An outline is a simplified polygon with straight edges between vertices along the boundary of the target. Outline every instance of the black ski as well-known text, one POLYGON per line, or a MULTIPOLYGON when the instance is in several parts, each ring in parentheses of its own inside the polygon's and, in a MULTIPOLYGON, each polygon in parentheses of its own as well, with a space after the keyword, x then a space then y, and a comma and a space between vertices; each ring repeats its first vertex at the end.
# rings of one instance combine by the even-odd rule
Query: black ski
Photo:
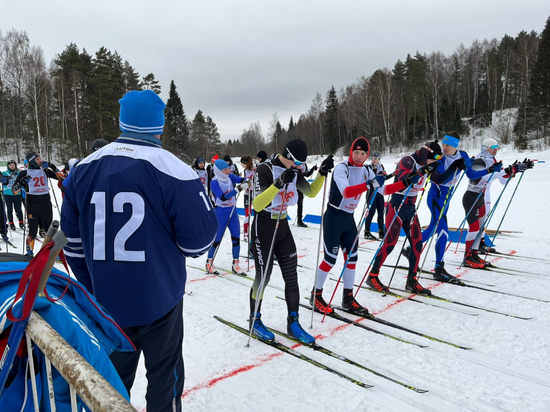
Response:
POLYGON ((343 308, 342 307, 334 306, 334 308, 338 309, 363 318, 369 320, 397 329, 420 336, 433 341, 438 342, 452 346, 456 348, 467 350, 470 350, 474 348, 463 346, 453 343, 437 338, 425 334, 405 327, 385 320, 377 317, 371 314, 367 316, 350 312, 343 308))
MULTIPOLYGON (((478 284, 484 286, 495 286, 497 285, 478 282, 468 280, 468 282, 458 278, 457 278, 459 284, 478 284)), ((433 271, 422 270, 421 274, 422 273, 430 275, 432 275, 432 277, 423 277, 421 276, 422 279, 435 280, 433 277, 433 271)), ((396 268, 400 270, 403 270, 408 272, 409 268, 399 265, 396 268)), ((396 267, 393 265, 388 265, 384 264, 383 267, 394 268, 396 267)))
MULTIPOLYGON (((374 333, 382 335, 400 342, 409 344, 424 348, 429 346, 419 344, 405 340, 387 333, 379 331, 375 329, 369 327, 363 324, 347 318, 342 316, 334 311, 326 316, 340 321, 363 329, 374 333)), ((312 310, 312 306, 301 303, 299 305, 305 309, 312 310)), ((284 300, 284 298, 278 297, 279 299, 284 300)), ((321 312, 320 315, 324 315, 321 312)))
MULTIPOLYGON (((298 352, 288 346, 281 343, 275 340, 269 341, 262 340, 253 335, 252 337, 261 342, 276 349, 309 363, 324 370, 328 371, 357 385, 363 388, 372 388, 374 385, 367 384, 353 378, 326 365, 325 365, 298 352)), ((217 316, 214 316, 215 319, 228 326, 244 334, 244 335, 249 336, 249 331, 244 328, 217 316)))
POLYGON ((374 374, 380 377, 388 380, 418 393, 425 393, 429 390, 421 389, 417 388, 413 386, 402 382, 369 368, 346 357, 321 346, 316 343, 312 344, 306 344, 291 336, 285 333, 269 327, 270 330, 275 333, 290 340, 301 344, 326 355, 342 361, 374 374))
MULTIPOLYGON (((499 257, 514 259, 527 260, 531 260, 535 261, 540 262, 550 263, 550 259, 538 258, 529 256, 513 254, 504 253, 494 251, 496 252, 489 252, 489 255, 493 255, 499 257)), ((486 255, 483 253, 479 255, 486 255)))
POLYGON ((391 288, 397 291, 406 293, 410 293, 414 296, 419 296, 444 302, 472 308, 484 311, 514 318, 524 320, 529 320, 534 319, 531 317, 524 317, 497 311, 470 304, 449 299, 441 297, 434 295, 417 295, 411 292, 407 291, 403 289, 395 288, 391 288))

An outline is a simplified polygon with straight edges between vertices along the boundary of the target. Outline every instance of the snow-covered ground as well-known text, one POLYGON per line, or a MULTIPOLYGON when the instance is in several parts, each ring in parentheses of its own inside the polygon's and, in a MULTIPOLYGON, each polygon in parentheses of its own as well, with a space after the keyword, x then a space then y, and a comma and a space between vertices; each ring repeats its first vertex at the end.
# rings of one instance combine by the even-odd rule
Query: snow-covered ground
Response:
MULTIPOLYGON (((254 340, 246 347, 247 337, 214 319, 216 315, 243 326, 247 325, 249 292, 252 281, 227 274, 220 277, 207 275, 203 270, 205 257, 188 261, 187 294, 185 298, 185 338, 184 349, 186 373, 183 409, 187 411, 233 410, 238 411, 319 411, 550 411, 550 304, 542 302, 422 279, 421 284, 430 288, 435 295, 509 314, 533 318, 524 320, 462 306, 420 298, 439 307, 382 295, 362 289, 356 298, 378 317, 443 340, 473 348, 464 350, 366 320, 358 319, 362 324, 428 347, 423 348, 391 339, 329 318, 314 314, 311 332, 317 339, 317 343, 369 368, 429 392, 418 393, 369 372, 281 338, 276 338, 309 357, 374 387, 365 389, 322 369, 254 340)), ((512 233, 499 235, 496 241, 497 251, 509 253, 515 251, 517 257, 489 257, 497 267, 519 270, 508 274, 468 269, 457 269, 464 249, 461 244, 456 253, 454 243, 446 254, 447 270, 465 280, 493 285, 486 288, 550 301, 550 252, 548 248, 550 227, 547 208, 550 197, 546 188, 549 164, 537 161, 534 170, 528 170, 520 184, 501 228, 512 233)), ((305 298, 312 288, 317 255, 319 226, 310 224, 310 228, 299 228, 290 221, 291 227, 298 248, 300 292, 305 298)), ((267 326, 286 331, 286 304, 277 296, 283 296, 284 282, 276 266, 263 300, 262 317, 267 326)), ((448 212, 449 227, 458 227, 464 217, 461 199, 468 183, 463 179, 448 212)), ((369 265, 378 242, 367 242, 361 238, 356 282, 360 281, 369 265)), ((142 362, 132 393, 132 403, 140 412, 145 410, 146 377, 142 362)), ((519 175, 508 186, 489 228, 496 229, 518 181, 519 175)), ((550 152, 519 154, 505 151, 497 157, 507 164, 524 157, 545 161, 550 158, 550 152)), ((228 269, 231 263, 231 243, 227 232, 216 259, 217 267, 228 269)), ((323 191, 316 198, 304 200, 304 214, 320 215, 323 191)), ((430 214, 424 200, 418 211, 421 224, 428 224, 430 214)), ((301 323, 308 329, 311 321, 311 311, 300 309, 301 323)), ((392 286, 404 288, 405 272, 397 271, 392 286)), ((398 157, 381 159, 387 170, 391 172, 398 157)), ((491 198, 496 201, 503 186, 495 181, 491 198)), ((336 284, 327 279, 324 295, 328 299, 336 284)), ((383 267, 380 276, 386 284, 389 280, 392 269, 383 267)), ((331 277, 339 277, 343 262, 341 255, 331 277)), ((433 269, 433 244, 426 261, 426 269, 433 269)), ((21 245, 21 234, 12 234, 14 244, 21 245)), ((395 249, 387 263, 395 262, 399 253, 395 249)), ((333 302, 340 305, 341 285, 333 302)), ((361 204, 355 214, 356 222, 363 208, 361 204)), ((250 280, 254 275, 253 260, 250 264, 250 280)), ((241 255, 246 256, 246 244, 242 243, 241 255)), ((241 257, 241 266, 247 267, 247 260, 241 257)), ((289 213, 294 218, 296 208, 289 213)))

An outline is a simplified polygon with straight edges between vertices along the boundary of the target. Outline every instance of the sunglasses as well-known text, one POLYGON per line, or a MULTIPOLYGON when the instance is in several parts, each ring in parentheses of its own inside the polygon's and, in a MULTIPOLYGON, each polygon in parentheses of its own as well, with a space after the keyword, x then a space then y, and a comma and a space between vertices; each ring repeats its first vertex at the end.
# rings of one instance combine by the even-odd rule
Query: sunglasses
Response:
POLYGON ((288 153, 294 162, 295 165, 298 166, 302 165, 305 162, 299 161, 295 158, 295 157, 290 151, 288 148, 286 149, 288 153))
POLYGON ((499 149, 499 145, 497 144, 498 145, 493 145, 489 147, 490 149, 495 150, 499 149))
POLYGON ((428 150, 430 153, 434 154, 434 158, 435 160, 439 160, 444 156, 435 153, 430 147, 426 146, 423 147, 428 150))

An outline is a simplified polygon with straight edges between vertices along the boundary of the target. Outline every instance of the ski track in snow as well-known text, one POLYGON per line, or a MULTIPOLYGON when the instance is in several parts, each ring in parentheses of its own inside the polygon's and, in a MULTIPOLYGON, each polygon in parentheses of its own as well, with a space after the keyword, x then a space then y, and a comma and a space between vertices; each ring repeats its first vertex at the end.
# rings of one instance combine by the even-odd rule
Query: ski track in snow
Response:
MULTIPOLYGON (((328 318, 322 323, 320 314, 313 314, 313 327, 310 331, 311 311, 300 309, 300 323, 316 337, 319 344, 379 372, 429 392, 424 394, 416 393, 383 378, 280 337, 275 338, 307 356, 374 387, 365 389, 253 339, 246 348, 247 337, 214 319, 215 314, 246 328, 248 324, 248 297, 252 282, 232 275, 224 275, 234 281, 210 275, 193 267, 204 267, 206 257, 188 260, 188 279, 185 300, 185 333, 184 352, 186 377, 182 408, 188 411, 228 410, 242 411, 317 411, 321 409, 343 411, 550 411, 550 303, 536 301, 420 279, 420 284, 430 288, 435 295, 501 312, 534 318, 522 320, 443 302, 417 297, 442 308, 385 296, 361 288, 356 298, 378 317, 447 341, 474 348, 469 351, 456 348, 373 322, 359 319, 365 325, 429 347, 419 348, 328 318)), ((520 295, 550 300, 550 252, 547 247, 550 229, 544 205, 550 197, 543 189, 547 180, 547 163, 538 163, 522 180, 501 229, 520 232, 498 235, 495 248, 502 252, 516 251, 521 257, 508 258, 490 255, 489 260, 502 269, 523 270, 528 273, 510 272, 506 274, 459 267, 465 245, 451 245, 446 254, 446 270, 462 279, 496 285, 483 287, 520 295), (545 260, 529 260, 526 256, 545 260)), ((289 222, 298 248, 300 293, 302 297, 308 296, 312 288, 316 264, 319 226, 311 224, 309 229, 300 228, 289 222)), ((262 319, 267 326, 286 331, 286 304, 276 296, 284 296, 284 283, 276 265, 262 305, 262 319)), ((380 242, 361 239, 355 281, 359 284, 380 242)), ((142 357, 132 392, 132 404, 140 411, 145 411, 146 378, 142 357)), ((464 217, 461 199, 467 185, 465 178, 451 202, 448 217, 449 227, 458 227, 464 217)), ((231 268, 231 241, 226 232, 215 262, 218 268, 231 268)), ((488 228, 496 230, 517 182, 517 177, 509 185, 488 228)), ((497 157, 506 164, 527 157, 543 160, 549 157, 550 152, 520 154, 509 152, 497 157)), ((320 214, 322 190, 316 199, 304 199, 304 214, 320 214)), ((22 230, 9 233, 17 249, 9 248, 11 252, 22 253, 22 230)), ((430 215, 424 199, 418 212, 421 225, 429 224, 430 215)), ((404 289, 406 272, 398 269, 391 285, 404 289)), ((323 296, 328 302, 336 283, 326 279, 323 296)), ((426 259, 425 270, 433 269, 435 239, 426 259)), ((329 277, 338 278, 342 269, 343 259, 341 254, 329 277)), ((495 181, 492 186, 491 197, 494 205, 503 186, 495 181)), ((393 269, 383 266, 380 275, 384 284, 389 281, 393 269)), ((386 263, 395 264, 402 243, 398 243, 386 263)), ((397 158, 382 158, 387 171, 392 171, 397 158)), ((342 289, 341 284, 332 303, 340 305, 342 289)), ((363 208, 364 198, 354 215, 357 223, 363 208)), ((246 256, 246 244, 241 242, 241 255, 246 256)), ((241 267, 247 269, 246 258, 241 257, 241 267)), ((295 218, 295 208, 290 208, 290 217, 295 218)), ((59 218, 59 210, 54 208, 54 218, 59 218)), ((249 278, 255 274, 252 261, 249 278)), ((402 257, 398 264, 408 265, 402 257)), ((62 198, 56 186, 58 201, 62 198)))

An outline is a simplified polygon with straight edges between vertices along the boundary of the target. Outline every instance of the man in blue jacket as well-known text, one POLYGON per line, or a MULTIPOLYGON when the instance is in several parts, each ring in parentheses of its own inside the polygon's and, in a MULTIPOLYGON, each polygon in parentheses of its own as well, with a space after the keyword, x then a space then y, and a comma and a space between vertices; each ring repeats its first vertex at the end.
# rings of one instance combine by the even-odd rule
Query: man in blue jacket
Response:
POLYGON ((77 278, 111 314, 138 349, 133 353, 115 352, 110 356, 129 393, 133 383, 140 355, 143 351, 147 371, 148 385, 146 397, 148 411, 180 411, 184 377, 182 350, 183 336, 183 298, 186 280, 185 257, 199 257, 208 251, 214 239, 218 225, 215 214, 197 174, 189 167, 161 147, 160 136, 163 132, 165 104, 156 93, 147 90, 128 92, 120 101, 120 127, 122 134, 116 141, 100 149, 78 163, 73 169, 71 179, 65 191, 61 225, 69 240, 65 250, 65 254, 77 278))

